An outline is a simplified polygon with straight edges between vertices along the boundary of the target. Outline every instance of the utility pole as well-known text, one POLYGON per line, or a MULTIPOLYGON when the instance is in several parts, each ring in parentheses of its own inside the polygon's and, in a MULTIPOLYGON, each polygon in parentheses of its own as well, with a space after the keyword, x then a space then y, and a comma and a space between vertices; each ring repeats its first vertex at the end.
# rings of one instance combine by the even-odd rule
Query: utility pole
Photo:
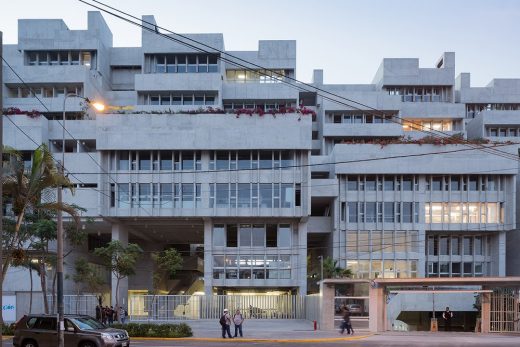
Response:
MULTIPOLYGON (((2 59, 0 62, 0 308, 2 308, 2 311, 0 311, 0 324, 3 324, 3 206, 3 170, 3 34, 0 30, 0 56, 2 59)), ((3 342, 2 329, 0 329, 0 347, 3 347, 3 342)))

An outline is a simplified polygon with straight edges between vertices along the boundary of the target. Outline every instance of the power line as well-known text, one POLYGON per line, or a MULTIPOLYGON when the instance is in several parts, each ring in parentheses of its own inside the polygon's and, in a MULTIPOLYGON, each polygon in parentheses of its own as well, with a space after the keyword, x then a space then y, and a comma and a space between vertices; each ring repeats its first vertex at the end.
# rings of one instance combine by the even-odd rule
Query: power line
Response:
MULTIPOLYGON (((278 80, 300 90, 309 92, 309 90, 285 81, 288 79, 309 87, 313 89, 340 99, 355 103, 371 110, 373 115, 382 118, 380 114, 387 116, 384 112, 367 105, 320 88, 301 81, 289 76, 286 76, 274 70, 269 69, 241 58, 199 41, 177 33, 159 26, 154 23, 150 23, 128 13, 110 6, 102 2, 95 0, 92 1, 132 18, 149 25, 150 27, 134 22, 126 18, 87 2, 83 0, 77 0, 83 3, 142 28, 152 33, 194 49, 206 53, 213 53, 217 52, 226 56, 232 57, 237 60, 279 76, 278 80), (201 46, 206 47, 212 50, 211 52, 159 32, 158 29, 164 30, 172 34, 195 43, 201 46), (377 114, 372 111, 381 113, 377 114)), ((498 153, 492 153, 485 147, 481 145, 477 147, 489 154, 493 154, 513 160, 520 160, 515 156, 508 153, 494 149, 498 153)), ((263 75, 271 78, 271 76, 234 61, 219 56, 218 59, 222 60, 231 64, 263 75)), ((362 111, 366 111, 360 108, 317 93, 322 97, 333 102, 347 106, 362 111)), ((444 134, 440 138, 450 137, 452 135, 428 127, 435 132, 421 130, 419 131, 431 134, 434 136, 439 137, 436 133, 444 134)), ((465 141, 465 146, 476 148, 469 141, 465 141)), ((396 116, 395 118, 413 123, 413 121, 396 116)), ((420 123, 420 129, 424 128, 420 123)), ((398 124, 402 123, 393 121, 398 124)))

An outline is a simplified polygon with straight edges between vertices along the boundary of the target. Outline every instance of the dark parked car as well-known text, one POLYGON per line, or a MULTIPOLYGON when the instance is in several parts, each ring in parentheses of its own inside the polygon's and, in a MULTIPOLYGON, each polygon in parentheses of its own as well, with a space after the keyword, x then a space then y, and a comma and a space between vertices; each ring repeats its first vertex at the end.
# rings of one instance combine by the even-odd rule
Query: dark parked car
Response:
MULTIPOLYGON (((99 322, 90 316, 80 315, 65 315, 65 330, 64 334, 65 346, 70 347, 127 347, 131 344, 128 334, 125 330, 109 328, 99 322)), ((54 315, 25 315, 16 323, 13 341, 13 347, 54 347, 58 345, 57 322, 57 317, 54 315)))

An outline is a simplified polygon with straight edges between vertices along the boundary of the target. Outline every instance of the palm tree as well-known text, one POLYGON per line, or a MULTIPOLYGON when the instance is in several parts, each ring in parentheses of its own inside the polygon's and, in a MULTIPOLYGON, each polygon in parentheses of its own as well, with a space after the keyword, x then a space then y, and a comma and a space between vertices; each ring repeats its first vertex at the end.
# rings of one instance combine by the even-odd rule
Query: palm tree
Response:
MULTIPOLYGON (((13 260, 24 257, 23 243, 21 231, 27 213, 37 211, 42 212, 46 211, 52 213, 60 210, 68 214, 79 224, 79 217, 75 206, 64 203, 57 203, 50 195, 54 189, 60 186, 70 189, 73 194, 71 181, 56 169, 52 155, 46 145, 41 145, 34 151, 31 169, 26 169, 21 154, 15 150, 10 148, 4 149, 4 153, 8 154, 8 162, 4 164, 4 174, 2 178, 3 192, 6 199, 12 203, 12 209, 14 216, 14 228, 8 239, 3 242, 7 251, 2 261, 1 270, 4 278, 13 260)), ((0 283, 0 291, 2 288, 0 283)))

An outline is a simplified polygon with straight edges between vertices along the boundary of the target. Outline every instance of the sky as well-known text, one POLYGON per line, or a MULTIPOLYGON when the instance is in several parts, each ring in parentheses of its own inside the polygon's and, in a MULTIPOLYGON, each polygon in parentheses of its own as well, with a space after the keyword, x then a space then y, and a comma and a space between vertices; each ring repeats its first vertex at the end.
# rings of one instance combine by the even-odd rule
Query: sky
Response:
MULTIPOLYGON (((471 86, 478 87, 485 86, 492 78, 520 78, 520 0, 341 0, 105 0, 100 0, 139 17, 144 14, 154 14, 158 25, 180 33, 223 33, 226 50, 257 50, 259 40, 266 39, 297 40, 297 78, 306 82, 311 82, 313 69, 323 69, 325 83, 370 84, 382 59, 386 57, 420 58, 420 67, 433 67, 444 51, 456 51, 456 73, 471 72, 471 86)), ((4 34, 4 45, 17 43, 17 19, 40 18, 62 18, 70 29, 87 29, 87 11, 94 9, 76 0, 32 0, 14 1, 2 0, 0 7, 0 29, 4 34)), ((114 46, 139 46, 141 37, 139 28, 103 13, 114 37, 114 46)))

